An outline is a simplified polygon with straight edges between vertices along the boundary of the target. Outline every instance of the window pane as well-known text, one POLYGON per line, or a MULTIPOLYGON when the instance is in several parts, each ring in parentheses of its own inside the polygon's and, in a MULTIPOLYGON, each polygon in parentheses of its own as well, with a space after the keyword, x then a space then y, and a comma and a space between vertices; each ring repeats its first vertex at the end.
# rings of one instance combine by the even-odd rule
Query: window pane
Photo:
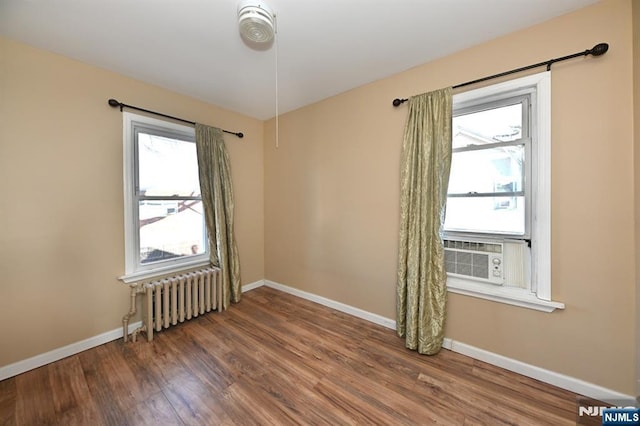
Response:
POLYGON ((454 117, 452 121, 453 129, 453 148, 465 147, 471 145, 481 145, 489 143, 512 141, 522 138, 522 104, 518 104, 495 108, 454 117))
POLYGON ((196 148, 195 143, 138 132, 139 191, 140 195, 153 196, 200 196, 196 148))
POLYGON ((466 194, 472 192, 484 193, 523 191, 524 146, 518 145, 460 152, 452 154, 452 160, 448 192, 450 194, 466 194))
POLYGON ((139 202, 140 263, 146 263, 204 253, 206 246, 202 201, 194 200, 145 200, 139 202))
POLYGON ((501 196, 499 197, 450 197, 447 201, 444 229, 450 231, 475 232, 523 235, 525 231, 525 202, 524 197, 513 197, 501 196))

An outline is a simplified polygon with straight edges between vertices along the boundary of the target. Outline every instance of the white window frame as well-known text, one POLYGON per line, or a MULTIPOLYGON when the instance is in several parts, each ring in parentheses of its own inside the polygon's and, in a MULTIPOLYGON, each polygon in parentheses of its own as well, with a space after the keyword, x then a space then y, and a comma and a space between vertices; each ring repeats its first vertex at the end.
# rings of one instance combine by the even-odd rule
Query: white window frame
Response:
POLYGON ((125 248, 125 274, 118 279, 126 283, 130 283, 176 272, 209 264, 209 244, 205 244, 205 250, 203 254, 172 259, 141 266, 139 261, 138 222, 138 203, 135 186, 137 171, 135 127, 139 125, 161 129, 165 132, 173 134, 186 140, 195 140, 195 128, 128 112, 123 112, 123 172, 124 194, 124 226, 125 248))
POLYGON ((551 300, 552 287, 551 278, 551 72, 543 72, 528 76, 453 95, 454 111, 457 105, 467 104, 480 99, 490 101, 507 93, 530 88, 535 88, 536 105, 532 107, 532 121, 530 129, 532 140, 531 149, 533 161, 531 165, 532 174, 531 195, 532 204, 530 213, 531 261, 531 277, 529 289, 495 285, 458 277, 447 276, 447 289, 451 292, 551 313, 556 309, 564 309, 564 304, 551 300))

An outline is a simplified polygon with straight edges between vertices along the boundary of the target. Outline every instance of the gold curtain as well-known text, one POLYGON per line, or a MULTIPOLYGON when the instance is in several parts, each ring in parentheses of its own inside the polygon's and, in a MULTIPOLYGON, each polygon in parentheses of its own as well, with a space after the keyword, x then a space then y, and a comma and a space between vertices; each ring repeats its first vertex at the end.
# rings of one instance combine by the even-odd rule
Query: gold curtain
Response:
POLYGON ((403 141, 401 165, 400 223, 397 289, 397 332, 400 337, 405 337, 406 347, 422 354, 433 355, 441 349, 444 336, 445 311, 447 294, 443 244, 441 234, 444 217, 451 160, 452 142, 452 88, 447 88, 409 98, 408 114, 403 141))
POLYGON ((239 302, 241 298, 240 269, 238 252, 234 235, 234 203, 230 164, 222 130, 217 128, 204 125, 196 124, 195 129, 200 186, 201 190, 206 224, 210 243, 210 253, 211 263, 221 269, 222 281, 222 303, 223 309, 227 309, 231 301, 235 303, 239 302))

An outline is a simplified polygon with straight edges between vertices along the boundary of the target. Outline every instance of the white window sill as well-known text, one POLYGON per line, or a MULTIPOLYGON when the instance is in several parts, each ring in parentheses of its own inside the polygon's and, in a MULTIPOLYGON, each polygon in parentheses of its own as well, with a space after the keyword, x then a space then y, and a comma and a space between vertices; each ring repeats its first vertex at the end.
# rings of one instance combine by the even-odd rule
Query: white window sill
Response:
POLYGON ((133 283, 138 281, 147 280, 191 269, 209 265, 210 263, 209 259, 204 260, 202 259, 196 259, 189 262, 182 262, 178 264, 174 264, 156 267, 152 269, 133 272, 119 277, 120 280, 127 284, 133 283))
POLYGON ((549 313, 557 309, 564 309, 565 305, 559 302, 549 301, 538 298, 535 294, 526 289, 501 286, 492 285, 453 277, 447 277, 447 288, 449 292, 475 297, 516 306, 532 309, 549 313))

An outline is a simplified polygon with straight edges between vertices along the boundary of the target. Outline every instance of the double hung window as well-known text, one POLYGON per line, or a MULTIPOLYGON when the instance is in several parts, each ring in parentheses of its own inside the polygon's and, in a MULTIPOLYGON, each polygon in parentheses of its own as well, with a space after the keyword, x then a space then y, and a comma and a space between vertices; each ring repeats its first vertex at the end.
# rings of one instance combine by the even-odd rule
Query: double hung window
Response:
POLYGON ((530 183, 531 141, 529 123, 531 93, 521 95, 457 109, 453 121, 453 148, 451 172, 449 184, 445 229, 461 233, 473 233, 528 238, 531 197, 530 183))
POLYGON ((454 95, 453 125, 452 159, 444 226, 445 263, 448 276, 447 284, 450 291, 544 311, 551 311, 565 306, 551 300, 550 249, 550 73, 542 73, 454 95))
POLYGON ((199 183, 194 128, 130 113, 124 113, 124 152, 125 232, 125 282, 141 279, 207 263, 210 258, 199 183))

